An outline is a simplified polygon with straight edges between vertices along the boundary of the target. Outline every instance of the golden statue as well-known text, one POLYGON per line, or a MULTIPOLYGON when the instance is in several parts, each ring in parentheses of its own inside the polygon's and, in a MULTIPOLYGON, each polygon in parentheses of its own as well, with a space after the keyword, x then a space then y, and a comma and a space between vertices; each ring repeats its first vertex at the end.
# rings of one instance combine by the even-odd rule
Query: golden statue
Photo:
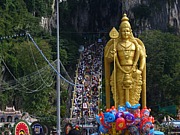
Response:
POLYGON ((131 26, 128 18, 125 13, 122 19, 121 18, 121 23, 119 28, 119 32, 114 28, 111 30, 109 34, 111 38, 107 43, 105 47, 104 53, 105 65, 105 72, 106 94, 106 107, 110 109, 110 89, 111 89, 116 108, 119 105, 124 106, 127 100, 132 106, 138 103, 139 103, 141 93, 142 91, 142 107, 146 106, 146 55, 145 48, 143 42, 139 39, 134 37, 132 31, 131 26), (111 67, 113 67, 112 71, 111 67), (112 66, 109 65, 114 65, 112 66))

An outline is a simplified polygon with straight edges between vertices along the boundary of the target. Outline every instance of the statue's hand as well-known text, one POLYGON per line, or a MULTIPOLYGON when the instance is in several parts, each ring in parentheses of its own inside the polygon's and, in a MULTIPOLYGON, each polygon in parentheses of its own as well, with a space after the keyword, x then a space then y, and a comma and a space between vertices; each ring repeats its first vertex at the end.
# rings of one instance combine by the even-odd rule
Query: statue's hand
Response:
POLYGON ((116 49, 112 49, 114 50, 110 51, 112 57, 116 56, 117 54, 117 53, 116 49))
POLYGON ((138 73, 136 74, 142 74, 142 71, 140 70, 135 71, 138 73))

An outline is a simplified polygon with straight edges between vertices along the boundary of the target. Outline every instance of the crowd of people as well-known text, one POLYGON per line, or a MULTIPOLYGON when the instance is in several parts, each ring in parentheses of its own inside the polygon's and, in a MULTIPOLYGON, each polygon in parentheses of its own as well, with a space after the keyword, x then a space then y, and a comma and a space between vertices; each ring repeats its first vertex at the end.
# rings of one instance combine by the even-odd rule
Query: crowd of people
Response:
POLYGON ((99 40, 96 42, 88 46, 84 47, 84 49, 81 53, 81 55, 77 69, 76 74, 76 78, 75 82, 76 86, 75 86, 73 95, 72 106, 71 118, 81 118, 82 116, 88 118, 95 118, 95 115, 98 114, 99 108, 98 108, 100 97, 101 92, 102 72, 102 64, 103 48, 104 48, 103 44, 101 40, 99 40))

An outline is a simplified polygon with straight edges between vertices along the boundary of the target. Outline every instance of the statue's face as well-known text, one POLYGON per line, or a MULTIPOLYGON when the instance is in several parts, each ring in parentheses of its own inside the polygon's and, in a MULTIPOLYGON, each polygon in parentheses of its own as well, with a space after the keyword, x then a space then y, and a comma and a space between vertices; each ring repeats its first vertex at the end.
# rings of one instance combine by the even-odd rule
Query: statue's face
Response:
POLYGON ((122 38, 124 39, 128 39, 129 38, 131 33, 131 29, 129 28, 122 28, 121 30, 122 38))

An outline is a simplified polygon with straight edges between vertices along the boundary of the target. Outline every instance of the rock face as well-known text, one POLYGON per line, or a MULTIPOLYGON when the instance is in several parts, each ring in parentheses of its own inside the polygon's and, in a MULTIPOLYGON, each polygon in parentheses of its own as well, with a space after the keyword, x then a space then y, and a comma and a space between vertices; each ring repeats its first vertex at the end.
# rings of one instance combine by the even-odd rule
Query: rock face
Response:
POLYGON ((52 28, 56 28, 56 16, 52 16, 51 18, 43 17, 41 17, 41 19, 40 26, 51 34, 52 34, 52 28))
MULTIPOLYGON (((125 0, 119 1, 115 0, 111 1, 107 0, 98 0, 94 1, 90 0, 74 0, 76 1, 71 9, 69 18, 70 18, 72 24, 78 32, 107 32, 114 26, 118 28, 119 27, 120 19, 121 18, 123 13, 127 13, 127 14, 130 19, 131 24, 135 33, 140 34, 143 30, 148 29, 158 29, 164 31, 172 31, 179 34, 180 32, 180 1, 178 0, 125 0)), ((72 4, 72 0, 67 0, 68 5, 72 4)), ((56 23, 50 22, 54 25, 56 23)), ((45 23, 44 26, 46 26, 45 23)), ((50 18, 49 21, 51 20, 50 18)))
POLYGON ((56 7, 55 0, 53 0, 52 7, 51 6, 52 10, 52 15, 49 19, 49 17, 42 17, 44 16, 41 17, 40 26, 51 34, 52 33, 52 29, 55 28, 56 28, 57 24, 56 26, 56 11, 55 13, 56 8, 54 7, 56 7))
POLYGON ((174 2, 168 4, 167 2, 166 7, 167 10, 168 8, 167 13, 169 17, 169 21, 168 19, 169 22, 168 22, 170 26, 174 27, 176 30, 177 28, 179 33, 180 31, 180 1, 178 0, 174 0, 174 2))
POLYGON ((84 0, 83 6, 80 4, 77 5, 77 10, 73 12, 72 22, 76 29, 77 30, 81 32, 82 31, 97 32, 102 31, 106 31, 106 29, 113 27, 111 26, 116 26, 120 21, 122 9, 122 3, 118 1, 99 0, 95 1, 90 0, 86 0, 85 2, 84 0))

